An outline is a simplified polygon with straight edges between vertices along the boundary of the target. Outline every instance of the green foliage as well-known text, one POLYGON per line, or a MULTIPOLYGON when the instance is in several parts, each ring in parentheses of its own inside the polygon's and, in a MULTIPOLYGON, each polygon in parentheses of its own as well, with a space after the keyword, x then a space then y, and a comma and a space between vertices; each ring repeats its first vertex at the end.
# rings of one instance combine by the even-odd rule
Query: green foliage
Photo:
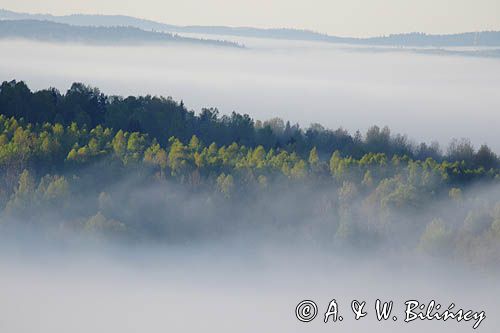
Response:
POLYGON ((172 138, 169 140, 170 144, 170 150, 168 156, 168 164, 171 170, 173 176, 177 176, 182 175, 187 171, 190 163, 189 158, 189 151, 187 147, 182 144, 178 139, 172 138))
POLYGON ((82 229, 91 234, 126 234, 172 237, 169 233, 177 228, 188 228, 190 203, 185 199, 201 192, 205 198, 197 204, 204 213, 216 212, 227 218, 233 211, 222 208, 234 203, 253 211, 253 205, 261 204, 262 216, 267 214, 266 199, 261 203, 256 198, 282 199, 298 188, 307 188, 307 196, 296 198, 289 206, 310 204, 296 213, 321 220, 321 232, 328 240, 351 243, 379 238, 396 242, 394 235, 409 234, 409 242, 425 253, 467 254, 470 258, 494 258, 500 237, 500 202, 493 200, 475 201, 468 197, 471 185, 480 183, 499 184, 500 172, 497 156, 484 145, 476 152, 467 140, 454 142, 449 150, 449 160, 439 154, 437 147, 422 145, 415 151, 403 136, 392 136, 388 128, 371 127, 364 140, 359 132, 353 137, 343 130, 330 131, 317 124, 305 131, 279 119, 266 122, 254 122, 249 116, 236 114, 219 117, 217 109, 205 109, 198 115, 170 99, 151 97, 108 98, 95 89, 76 84, 64 95, 49 90, 33 93, 22 83, 3 83, 0 92, 0 208, 2 220, 34 224, 45 216, 61 217, 61 225, 82 229), (160 186, 160 190, 148 196, 133 196, 108 194, 115 184, 126 178, 141 184, 160 186), (445 223, 435 202, 450 199, 457 223, 445 223), (176 185, 190 195, 170 203, 176 185), (153 218, 143 213, 166 207, 165 216, 153 218), (88 211, 78 205, 83 196, 92 210, 88 211), (34 112, 33 105, 42 107, 45 114, 34 112), (142 203, 140 214, 132 208, 142 203))
POLYGON ((318 153, 316 147, 315 147, 310 151, 308 161, 311 166, 314 167, 318 165, 320 161, 319 158, 318 153))
POLYGON ((34 178, 28 170, 24 170, 20 175, 17 187, 15 188, 10 201, 8 202, 5 210, 7 214, 19 214, 23 215, 26 211, 34 207, 34 203, 36 194, 36 186, 34 178))
POLYGON ((463 199, 463 197, 462 190, 458 188, 451 188, 449 191, 449 197, 453 200, 458 203, 462 201, 463 199))
POLYGON ((371 171, 369 170, 367 170, 364 175, 363 178, 362 184, 366 187, 369 188, 373 187, 374 183, 374 182, 371 171))
POLYGON ((99 211, 97 214, 91 217, 85 222, 84 226, 84 230, 88 233, 98 237, 102 235, 116 235, 123 232, 125 229, 125 225, 119 221, 108 219, 99 211))
POLYGON ((434 219, 427 226, 423 234, 422 234, 418 248, 422 251, 428 254, 435 256, 441 256, 449 250, 450 246, 449 246, 452 239, 452 235, 451 231, 447 228, 445 222, 441 219, 434 219))
MULTIPOLYGON (((137 162, 137 152, 143 148, 136 136, 124 137, 125 132, 146 134, 163 146, 167 145, 168 139, 174 137, 189 144, 191 151, 201 153, 201 143, 215 143, 219 146, 230 146, 233 142, 252 149, 262 146, 265 151, 278 148, 293 151, 315 168, 322 156, 328 156, 338 150, 342 156, 350 156, 356 159, 367 158, 360 163, 361 167, 376 164, 387 164, 391 158, 396 166, 406 156, 414 160, 434 159, 440 162, 446 159, 453 162, 463 163, 467 169, 476 169, 483 167, 486 171, 500 167, 499 158, 484 144, 477 152, 468 140, 454 140, 447 149, 447 155, 443 156, 437 143, 413 145, 404 135, 393 135, 389 128, 373 126, 368 129, 364 137, 358 132, 351 136, 345 129, 330 130, 314 123, 306 130, 276 117, 267 121, 254 121, 249 115, 234 113, 220 117, 218 109, 202 109, 199 115, 187 110, 182 102, 178 103, 171 98, 146 96, 134 97, 105 96, 98 89, 74 82, 64 95, 54 89, 49 89, 33 92, 22 82, 13 81, 0 84, 0 113, 6 118, 15 117, 0 132, 9 132, 8 139, 15 135, 17 144, 30 143, 29 133, 24 129, 16 133, 17 123, 15 119, 22 119, 31 124, 59 124, 53 130, 54 138, 45 137, 42 150, 48 152, 60 145, 72 146, 78 142, 78 135, 74 127, 91 129, 97 141, 78 153, 78 146, 71 154, 71 160, 77 159, 81 161, 91 160, 96 153, 94 149, 101 149, 111 130, 117 131, 113 143, 114 152, 126 163, 137 162), (69 131, 64 126, 73 126, 69 131)), ((330 163, 330 170, 333 175, 337 168, 330 163)), ((7 137, 0 137, 1 144, 7 137)), ((31 146, 27 145, 22 148, 29 150, 31 146)))
POLYGON ((216 181, 218 190, 222 193, 223 193, 225 197, 229 198, 230 197, 234 187, 234 180, 232 175, 230 175, 220 174, 216 181))

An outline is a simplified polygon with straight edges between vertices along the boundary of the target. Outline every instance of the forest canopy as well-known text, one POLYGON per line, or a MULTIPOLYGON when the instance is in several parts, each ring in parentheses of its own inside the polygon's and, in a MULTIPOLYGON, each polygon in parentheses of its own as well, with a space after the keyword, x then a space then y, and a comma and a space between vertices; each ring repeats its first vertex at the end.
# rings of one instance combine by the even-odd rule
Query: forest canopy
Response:
POLYGON ((267 149, 277 149, 295 152, 305 158, 312 148, 316 148, 321 157, 327 159, 336 149, 344 156, 360 158, 367 153, 383 153, 390 157, 398 155, 420 160, 432 158, 438 161, 464 162, 468 167, 490 169, 499 167, 499 158, 484 144, 476 152, 468 139, 453 140, 446 151, 442 151, 438 143, 413 143, 404 135, 391 133, 389 128, 370 127, 364 136, 359 131, 351 135, 341 127, 335 130, 326 129, 322 125, 313 123, 308 129, 301 129, 299 125, 277 118, 265 121, 255 120, 248 115, 234 112, 230 115, 220 115, 216 108, 203 108, 199 114, 187 109, 182 102, 177 102, 170 98, 151 96, 128 97, 106 96, 97 89, 75 82, 64 95, 54 88, 32 92, 23 81, 2 82, 0 89, 0 113, 7 117, 12 117, 30 124, 58 123, 66 127, 74 123, 80 128, 90 130, 98 125, 118 131, 146 133, 149 138, 156 140, 165 147, 172 136, 186 143, 194 134, 203 142, 208 144, 213 142, 220 146, 235 143, 253 148, 261 146, 267 149))
POLYGON ((467 139, 454 140, 443 153, 438 144, 414 144, 404 135, 394 134, 387 128, 371 127, 363 136, 359 131, 352 135, 343 129, 329 130, 316 123, 305 129, 278 118, 260 122, 245 114, 220 115, 216 108, 204 109, 198 114, 170 98, 148 96, 132 97, 107 96, 96 89, 76 82, 64 95, 54 88, 32 92, 24 82, 10 81, 0 85, 0 227, 9 229, 24 226, 49 227, 58 234, 68 230, 133 240, 154 239, 173 242, 223 234, 246 228, 271 230, 310 237, 316 241, 345 246, 356 244, 371 248, 384 244, 392 248, 408 247, 431 254, 443 254, 489 263, 498 261, 500 230, 500 207, 498 188, 500 180, 499 158, 484 144, 477 151, 467 139), (489 187, 488 194, 475 195, 473 189, 479 185, 489 187))

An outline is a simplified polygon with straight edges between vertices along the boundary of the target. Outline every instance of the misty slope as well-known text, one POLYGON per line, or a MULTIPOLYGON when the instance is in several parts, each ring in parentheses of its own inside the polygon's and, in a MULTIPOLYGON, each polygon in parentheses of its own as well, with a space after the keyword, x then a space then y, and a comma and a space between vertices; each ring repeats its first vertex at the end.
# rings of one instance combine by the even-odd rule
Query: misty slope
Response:
POLYGON ((175 26, 148 20, 128 16, 118 15, 90 15, 76 14, 65 16, 56 16, 48 14, 35 14, 21 13, 0 9, 0 19, 21 20, 26 19, 50 21, 74 25, 106 26, 132 26, 147 30, 164 30, 168 28, 173 28, 175 26))
POLYGON ((159 30, 168 32, 228 35, 246 37, 312 41, 318 41, 362 45, 407 46, 433 46, 437 47, 466 46, 500 46, 500 32, 496 31, 471 32, 443 35, 432 35, 420 33, 404 33, 378 37, 362 38, 339 37, 307 30, 284 28, 275 28, 267 29, 248 27, 204 26, 181 26, 168 24, 122 15, 97 15, 75 14, 63 16, 56 16, 48 14, 35 14, 21 13, 5 10, 0 10, 0 19, 18 20, 23 19, 29 19, 44 20, 75 25, 90 26, 131 26, 146 30, 159 30))
POLYGON ((147 31, 134 27, 129 26, 103 27, 77 26, 47 21, 33 20, 0 20, 0 38, 5 39, 24 39, 53 42, 79 42, 101 44, 137 44, 154 43, 158 44, 165 43, 187 43, 195 45, 208 45, 230 47, 242 47, 235 43, 225 41, 202 39, 183 37, 169 33, 147 31))
POLYGON ((474 262, 484 266, 498 267, 498 240, 500 236, 499 159, 486 145, 476 151, 467 141, 452 143, 444 160, 436 147, 412 146, 401 135, 392 136, 388 128, 372 127, 364 136, 358 134, 354 138, 344 131, 332 132, 316 125, 306 131, 278 120, 263 123, 255 122, 247 115, 218 116, 216 111, 205 109, 198 116, 173 100, 159 97, 108 97, 96 89, 76 83, 63 95, 53 88, 32 93, 24 83, 12 81, 0 85, 0 234, 21 229, 29 230, 37 234, 44 229, 65 239, 66 231, 129 240, 152 240, 169 243, 219 238, 240 233, 255 233, 290 240, 300 239, 331 248, 365 247, 375 249, 403 249, 474 262))

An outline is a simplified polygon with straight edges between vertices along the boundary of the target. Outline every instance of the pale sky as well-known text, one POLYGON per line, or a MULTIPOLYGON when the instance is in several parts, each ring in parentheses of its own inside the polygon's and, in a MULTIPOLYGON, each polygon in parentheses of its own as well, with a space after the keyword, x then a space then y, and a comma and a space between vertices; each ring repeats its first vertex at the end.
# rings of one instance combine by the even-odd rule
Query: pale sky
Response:
POLYGON ((0 0, 0 8, 35 13, 49 13, 57 15, 76 13, 122 14, 146 18, 173 24, 188 25, 214 25, 304 28, 336 35, 349 36, 365 36, 404 32, 448 33, 481 30, 500 30, 500 0, 281 0, 87 0, 83 1, 65 0, 0 0))

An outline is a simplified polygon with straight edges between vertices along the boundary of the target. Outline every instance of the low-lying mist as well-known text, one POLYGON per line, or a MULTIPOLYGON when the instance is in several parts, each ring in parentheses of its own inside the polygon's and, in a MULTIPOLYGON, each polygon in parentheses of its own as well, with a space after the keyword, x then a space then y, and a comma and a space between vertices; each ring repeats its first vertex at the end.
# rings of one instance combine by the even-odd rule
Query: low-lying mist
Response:
POLYGON ((246 50, 234 50, 211 47, 95 47, 80 45, 61 45, 13 41, 1 41, 2 57, 0 76, 5 80, 15 79, 25 80, 34 90, 54 86, 64 91, 73 82, 82 82, 99 87, 106 93, 124 95, 153 94, 171 96, 197 111, 206 106, 218 107, 222 113, 238 112, 247 113, 255 119, 267 119, 276 116, 306 125, 316 122, 332 128, 343 127, 351 131, 365 130, 372 125, 387 125, 396 132, 405 133, 419 141, 438 140, 444 147, 452 138, 469 137, 476 146, 488 142, 496 152, 500 151, 499 138, 495 126, 499 122, 498 113, 500 102, 496 95, 500 82, 500 61, 496 59, 450 56, 440 56, 395 52, 360 52, 331 44, 287 41, 268 41, 245 39, 246 50))
POLYGON ((433 299, 445 308, 454 303, 457 309, 485 311, 486 318, 476 331, 494 333, 500 323, 496 314, 499 304, 497 295, 500 291, 498 279, 433 261, 411 258, 402 259, 387 255, 367 260, 368 253, 361 253, 345 257, 332 251, 319 251, 302 246, 278 244, 263 246, 247 238, 242 244, 236 241, 184 246, 146 247, 119 247, 98 252, 67 252, 55 254, 35 247, 36 255, 22 255, 4 250, 0 258, 3 269, 0 278, 1 314, 0 329, 5 332, 131 332, 145 331, 220 332, 327 332, 334 330, 341 332, 470 332, 475 322, 437 321, 424 321, 404 322, 405 300, 417 300, 427 305, 433 299), (294 313, 296 305, 304 299, 314 300, 320 309, 317 318, 311 323, 298 322, 294 313), (393 314, 399 319, 378 322, 375 316, 374 305, 377 299, 394 302, 393 314), (337 300, 343 321, 323 323, 323 316, 331 299, 337 300), (352 300, 366 301, 367 317, 356 321, 350 307, 352 300))
MULTIPOLYGON (((426 238, 426 223, 435 215, 446 220, 446 227, 455 232, 464 228, 488 228, 482 220, 462 221, 468 210, 483 209, 498 202, 499 185, 477 185, 468 189, 459 203, 444 196, 417 213, 410 208, 399 209, 385 225, 376 225, 377 209, 361 212, 363 198, 344 184, 341 188, 274 183, 257 197, 248 192, 223 199, 201 189, 195 192, 188 187, 170 182, 152 185, 129 176, 108 186, 97 202, 83 189, 60 205, 39 207, 25 220, 4 220, 1 225, 2 242, 0 260, 2 271, 0 275, 0 330, 7 332, 158 332, 166 330, 189 332, 256 332, 324 332, 334 329, 341 331, 396 332, 470 332, 475 322, 435 321, 404 322, 405 300, 417 300, 427 305, 433 299, 445 308, 453 303, 464 310, 485 311, 486 317, 477 330, 494 333, 499 322, 495 312, 500 304, 497 297, 499 289, 496 260, 471 262, 453 253, 455 244, 443 244, 439 234, 426 238), (87 222, 82 230, 72 229, 72 215, 77 210, 93 215, 97 205, 104 216, 127 221, 126 227, 133 235, 135 230, 151 230, 140 237, 115 237, 119 231, 87 222), (319 306, 319 316, 311 323, 302 323, 295 318, 295 306, 304 299, 314 300, 319 306), (376 299, 394 302, 394 313, 399 320, 376 321, 374 306, 376 299), (323 324, 323 316, 331 299, 337 299, 343 322, 323 324), (352 300, 366 301, 367 317, 356 321, 350 307, 352 300), (349 216, 349 228, 341 227, 344 214, 349 216), (434 252, 421 251, 422 245, 430 244, 434 252), (346 198, 352 202, 351 208, 339 205, 346 198), (372 237, 381 231, 388 237, 382 240, 372 237)), ((494 257, 499 248, 489 248, 494 257)))

